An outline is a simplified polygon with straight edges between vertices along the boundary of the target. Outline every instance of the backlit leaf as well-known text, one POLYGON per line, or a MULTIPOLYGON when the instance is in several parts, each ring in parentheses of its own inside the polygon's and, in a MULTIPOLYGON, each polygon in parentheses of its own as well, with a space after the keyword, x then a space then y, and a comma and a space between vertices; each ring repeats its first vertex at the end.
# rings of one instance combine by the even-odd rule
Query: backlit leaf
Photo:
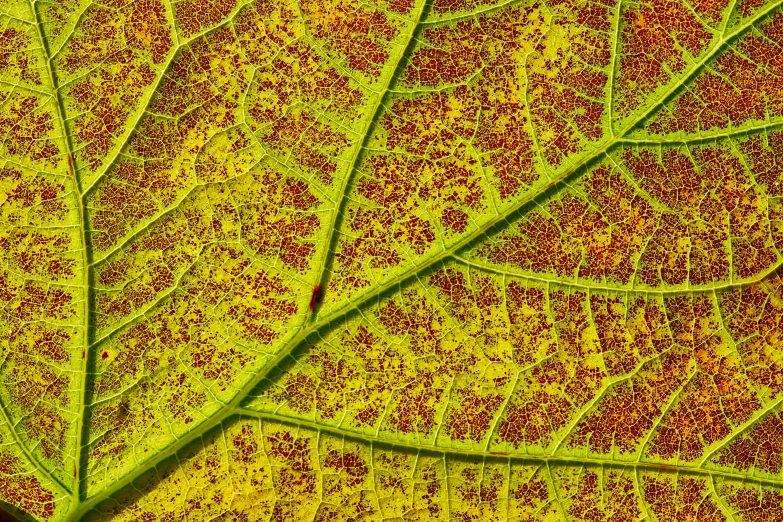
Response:
POLYGON ((703 521, 770 522, 783 519, 783 79, 783 6, 780 1, 748 0, 0 0, 0 512, 28 521, 182 520, 703 521))

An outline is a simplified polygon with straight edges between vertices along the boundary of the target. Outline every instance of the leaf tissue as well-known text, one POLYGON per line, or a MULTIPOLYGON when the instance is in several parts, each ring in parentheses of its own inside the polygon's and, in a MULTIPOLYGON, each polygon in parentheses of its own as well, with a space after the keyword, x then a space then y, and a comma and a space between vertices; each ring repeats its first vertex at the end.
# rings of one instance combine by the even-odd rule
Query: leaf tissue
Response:
POLYGON ((783 32, 783 0, 0 0, 0 509, 23 521, 445 521, 775 522, 783 520, 783 32))

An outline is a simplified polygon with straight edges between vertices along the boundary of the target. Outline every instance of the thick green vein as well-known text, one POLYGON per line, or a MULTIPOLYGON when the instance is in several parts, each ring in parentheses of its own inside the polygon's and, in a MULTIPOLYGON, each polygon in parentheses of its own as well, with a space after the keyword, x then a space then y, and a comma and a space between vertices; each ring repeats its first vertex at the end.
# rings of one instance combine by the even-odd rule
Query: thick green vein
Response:
POLYGON ((490 231, 501 225, 543 194, 550 192, 553 188, 565 183, 582 173, 584 168, 610 149, 624 142, 624 137, 638 125, 654 113, 697 74, 701 71, 702 67, 735 38, 751 27, 759 20, 780 6, 783 2, 778 1, 760 12, 725 38, 721 39, 692 69, 677 82, 671 86, 658 102, 647 109, 612 138, 583 157, 570 168, 558 176, 552 178, 537 191, 527 194, 505 211, 439 253, 417 265, 406 270, 352 302, 334 310, 309 327, 311 331, 318 326, 336 321, 380 295, 395 287, 414 275, 440 263, 466 247, 477 242, 490 231))
POLYGON ((393 441, 370 435, 364 435, 333 427, 324 426, 314 422, 298 420, 275 414, 256 412, 252 410, 240 409, 237 414, 260 419, 265 421, 303 427, 370 445, 385 447, 410 452, 421 452, 468 458, 472 460, 495 459, 521 463, 546 463, 576 466, 601 466, 658 472, 679 473, 719 477, 733 480, 748 481, 783 488, 783 479, 750 476, 745 474, 706 469, 700 466, 690 466, 682 464, 668 464, 639 461, 627 461, 603 459, 595 457, 589 457, 523 454, 513 454, 490 451, 447 448, 414 443, 393 441))
MULTIPOLYGON (((79 391, 80 395, 78 410, 76 433, 75 464, 76 468, 74 472, 75 482, 75 491, 79 492, 79 486, 83 471, 80 465, 84 440, 82 436, 84 430, 85 408, 87 381, 87 366, 88 360, 86 353, 89 342, 90 328, 91 279, 92 271, 89 265, 89 251, 87 247, 87 215, 83 197, 83 191, 73 164, 73 143, 67 130, 64 106, 52 62, 52 58, 35 2, 31 0, 30 5, 35 17, 35 24, 37 33, 46 64, 46 70, 53 94, 62 140, 66 147, 66 163, 68 167, 68 175, 75 191, 80 233, 82 260, 83 320, 82 327, 82 359, 79 391)), ((32 460, 39 467, 37 460, 32 460)))
POLYGON ((340 225, 345 203, 346 195, 359 167, 362 154, 372 136, 379 118, 383 113, 384 103, 394 87, 400 74, 405 66, 407 58, 415 45, 418 32, 431 6, 432 0, 424 0, 406 38, 405 44, 401 46, 400 51, 386 81, 378 95, 358 143, 354 150, 345 176, 342 182, 328 228, 327 237, 318 270, 317 284, 324 285, 332 258, 329 254, 334 251, 338 237, 336 232, 340 225))

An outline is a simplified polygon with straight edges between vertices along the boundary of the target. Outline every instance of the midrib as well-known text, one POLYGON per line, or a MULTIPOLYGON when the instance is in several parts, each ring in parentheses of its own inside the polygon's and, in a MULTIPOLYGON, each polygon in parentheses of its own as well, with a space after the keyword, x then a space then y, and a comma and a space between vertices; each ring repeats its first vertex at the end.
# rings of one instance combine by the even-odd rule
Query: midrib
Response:
MULTIPOLYGON (((91 272, 89 253, 87 246, 87 235, 86 212, 82 188, 73 163, 74 148, 67 128, 62 98, 58 86, 57 77, 52 64, 48 42, 44 34, 42 24, 34 0, 30 0, 29 4, 33 14, 37 33, 46 64, 46 68, 51 88, 53 93, 58 122, 63 142, 66 148, 68 173, 76 196, 81 245, 82 261, 83 316, 82 321, 82 360, 79 392, 80 396, 76 432, 76 448, 74 476, 74 491, 68 490, 68 494, 73 500, 72 505, 78 502, 82 471, 80 464, 82 456, 81 452, 83 443, 84 419, 87 376, 87 347, 89 343, 90 322, 90 302, 91 292, 90 288, 91 272)), ((46 470, 42 469, 46 475, 60 485, 65 486, 46 470)), ((33 459, 34 464, 40 469, 42 468, 37 459, 33 459)), ((23 448, 26 454, 28 449, 23 448)), ((11 425, 12 430, 16 429, 11 425)))

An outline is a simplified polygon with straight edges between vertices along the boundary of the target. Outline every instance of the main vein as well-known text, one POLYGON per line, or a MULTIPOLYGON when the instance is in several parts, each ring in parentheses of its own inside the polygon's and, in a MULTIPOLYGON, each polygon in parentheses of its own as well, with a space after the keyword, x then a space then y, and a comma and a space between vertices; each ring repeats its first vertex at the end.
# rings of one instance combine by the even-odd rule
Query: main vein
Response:
MULTIPOLYGON (((75 489, 78 493, 82 471, 80 464, 82 455, 85 402, 87 383, 87 362, 86 351, 89 343, 90 321, 90 291, 91 272, 87 239, 86 211, 82 196, 82 188, 73 163, 73 155, 74 147, 67 129, 63 101, 58 87, 57 78, 53 67, 51 55, 36 5, 36 0, 30 0, 30 6, 34 16, 36 29, 46 64, 46 68, 54 98, 58 121, 63 142, 66 148, 66 162, 70 179, 76 195, 82 258, 82 288, 83 292, 82 345, 82 360, 79 391, 80 395, 76 432, 75 465, 74 473, 75 489)), ((53 476, 46 472, 49 477, 53 476)), ((74 496, 78 499, 78 494, 74 496)))

